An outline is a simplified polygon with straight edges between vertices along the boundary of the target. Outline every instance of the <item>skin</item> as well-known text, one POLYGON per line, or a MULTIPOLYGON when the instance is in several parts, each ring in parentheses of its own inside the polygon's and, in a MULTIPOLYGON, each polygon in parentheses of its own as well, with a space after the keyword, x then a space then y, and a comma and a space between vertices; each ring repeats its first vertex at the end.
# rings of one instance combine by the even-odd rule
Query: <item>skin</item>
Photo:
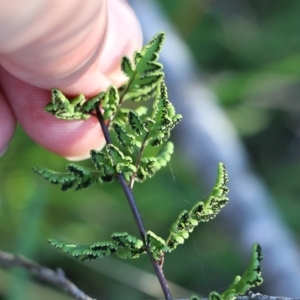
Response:
POLYGON ((91 149, 101 149, 104 145, 104 139, 96 118, 91 118, 85 121, 71 121, 57 120, 51 115, 44 112, 43 108, 51 99, 50 89, 58 88, 65 94, 72 96, 82 93, 87 97, 92 97, 112 84, 119 86, 127 80, 119 68, 121 57, 125 55, 131 57, 134 51, 142 47, 142 36, 139 24, 133 12, 126 2, 121 0, 74 0, 70 1, 52 0, 0 0, 0 131, 0 154, 5 151, 13 135, 17 121, 33 140, 48 150, 72 160, 78 160, 87 158, 91 149))

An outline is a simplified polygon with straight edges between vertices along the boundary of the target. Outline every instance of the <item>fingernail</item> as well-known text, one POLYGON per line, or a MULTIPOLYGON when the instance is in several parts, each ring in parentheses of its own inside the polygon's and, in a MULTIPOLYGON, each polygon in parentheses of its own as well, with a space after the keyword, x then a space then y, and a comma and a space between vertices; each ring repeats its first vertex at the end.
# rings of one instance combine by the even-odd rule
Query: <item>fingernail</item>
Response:
POLYGON ((81 156, 76 156, 66 157, 64 158, 70 161, 76 161, 85 160, 89 158, 90 158, 90 154, 88 153, 87 155, 81 156))

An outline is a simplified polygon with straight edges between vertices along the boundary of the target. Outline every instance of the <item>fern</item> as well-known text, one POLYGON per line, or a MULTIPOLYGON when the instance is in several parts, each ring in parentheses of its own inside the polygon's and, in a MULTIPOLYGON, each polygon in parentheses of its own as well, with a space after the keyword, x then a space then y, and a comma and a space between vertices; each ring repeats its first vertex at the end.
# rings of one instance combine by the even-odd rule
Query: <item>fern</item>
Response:
POLYGON ((121 89, 121 93, 123 101, 128 100, 136 101, 145 100, 149 99, 153 94, 155 90, 157 85, 163 78, 162 65, 157 61, 159 57, 158 54, 160 51, 165 37, 164 33, 159 33, 140 51, 136 51, 134 55, 134 59, 133 63, 126 57, 123 58, 121 64, 121 68, 126 75, 127 75, 129 79, 128 83, 124 85, 121 89))
POLYGON ((86 101, 85 97, 81 94, 76 97, 72 99, 68 99, 60 90, 56 89, 52 89, 52 99, 51 103, 47 104, 45 107, 45 111, 54 115, 57 119, 72 120, 78 120, 82 119, 84 120, 90 118, 90 112, 94 109, 95 105, 100 104, 100 99, 104 97, 104 93, 102 92, 92 98, 87 102, 86 101))
MULTIPOLYGON (((261 275, 261 268, 260 264, 262 260, 261 248, 259 244, 255 243, 252 248, 251 260, 249 265, 245 272, 242 276, 236 276, 232 283, 229 286, 222 294, 220 294, 214 291, 209 294, 209 300, 232 300, 239 296, 243 296, 249 289, 255 287, 259 285, 264 281, 261 275)), ((197 296, 193 296, 189 299, 194 300, 201 300, 197 296)))
POLYGON ((78 189, 86 188, 92 184, 97 183, 104 181, 104 178, 102 178, 101 173, 95 171, 89 168, 84 167, 76 164, 68 164, 67 169, 68 173, 63 173, 55 172, 46 168, 39 166, 33 168, 34 171, 45 179, 49 181, 53 184, 57 184, 61 185, 61 190, 65 191, 69 189, 80 190, 78 189))
POLYGON ((253 246, 252 251, 251 261, 248 267, 242 276, 237 276, 232 283, 225 292, 221 294, 222 299, 227 300, 232 299, 232 296, 244 295, 249 289, 255 287, 259 285, 264 281, 261 275, 261 268, 260 263, 262 260, 262 252, 261 248, 259 244, 255 243, 253 246))
POLYGON ((60 91, 57 89, 53 89, 52 92, 52 102, 45 107, 45 110, 50 113, 54 115, 55 115, 56 118, 70 120, 85 119, 89 116, 80 111, 81 106, 82 106, 85 101, 85 97, 82 94, 70 100, 60 91))
POLYGON ((143 242, 137 238, 126 233, 112 234, 112 241, 96 243, 98 245, 105 245, 103 254, 100 246, 95 250, 94 244, 90 246, 77 245, 73 244, 68 244, 52 239, 50 240, 51 244, 63 250, 63 252, 68 253, 83 260, 99 258, 113 254, 117 254, 121 258, 136 258, 146 253, 146 246, 147 244, 155 260, 159 261, 164 257, 164 253, 172 252, 179 244, 183 244, 184 240, 188 238, 190 232, 201 222, 207 222, 207 217, 212 218, 216 216, 220 210, 229 200, 225 197, 228 191, 228 189, 226 185, 228 182, 226 169, 223 163, 220 163, 218 167, 218 172, 216 182, 210 195, 206 201, 196 203, 190 211, 183 211, 179 216, 170 229, 170 234, 167 240, 165 240, 151 231, 147 231, 145 238, 146 245, 143 246, 143 242), (215 202, 211 200, 215 198, 215 202), (215 204, 217 201, 218 205, 215 204))
MULTIPOLYGON (((86 119, 92 116, 97 116, 106 137, 107 144, 101 151, 91 150, 90 157, 94 168, 71 164, 67 165, 67 172, 58 173, 43 167, 35 167, 34 171, 53 184, 59 184, 63 191, 70 189, 80 190, 96 183, 110 183, 117 178, 127 184, 127 194, 130 193, 135 181, 142 182, 154 176, 158 170, 167 165, 170 160, 174 150, 174 145, 169 140, 172 131, 182 118, 169 100, 162 66, 158 60, 164 37, 164 33, 159 33, 140 51, 136 51, 132 62, 126 57, 122 57, 121 68, 128 78, 128 82, 118 89, 112 86, 87 101, 82 94, 70 100, 57 89, 52 89, 52 101, 44 109, 59 119, 72 120, 86 119), (135 102, 150 99, 154 99, 152 109, 141 106, 135 109, 131 109, 124 107, 123 103, 130 100, 135 102), (156 151, 156 155, 147 156, 145 150, 153 147, 151 154, 156 151), (114 142, 110 141, 112 134, 114 142)), ((89 246, 62 242, 55 239, 49 239, 50 244, 75 257, 82 260, 101 258, 112 255, 116 255, 123 259, 134 259, 146 253, 151 254, 153 264, 158 264, 162 267, 165 254, 173 251, 186 240, 200 222, 207 222, 216 217, 229 200, 226 196, 229 192, 227 172, 224 163, 219 163, 216 181, 211 192, 205 201, 199 201, 189 210, 185 210, 180 213, 176 221, 172 224, 168 238, 165 240, 151 231, 147 231, 137 222, 143 239, 140 239, 125 232, 112 234, 111 239, 103 242, 97 242, 89 246)), ((210 293, 210 300, 230 300, 245 293, 248 289, 262 283, 260 264, 262 258, 260 246, 256 243, 253 248, 251 264, 242 277, 237 276, 233 282, 225 292, 221 294, 214 292, 210 293)), ((162 286, 164 292, 168 294, 167 287, 162 286)), ((197 300, 198 296, 192 296, 190 300, 197 300)), ((137 220, 139 214, 134 213, 137 220)))
POLYGON ((90 168, 83 168, 84 174, 75 174, 67 167, 69 173, 59 173, 39 166, 33 169, 44 178, 54 184, 60 184, 62 190, 85 188, 94 183, 101 182, 112 182, 119 174, 123 174, 127 183, 132 186, 135 181, 142 182, 153 175, 169 161, 173 152, 173 146, 171 142, 163 145, 170 137, 171 131, 181 119, 181 115, 175 113, 175 109, 169 101, 166 87, 163 81, 162 65, 156 61, 164 39, 164 34, 160 33, 151 40, 142 50, 135 53, 133 64, 125 56, 122 61, 122 69, 128 77, 128 83, 119 90, 112 86, 105 91, 100 93, 88 101, 81 95, 69 100, 57 89, 52 89, 52 102, 45 107, 46 111, 52 113, 55 117, 68 120, 87 119, 95 110, 96 106, 101 105, 103 110, 103 117, 108 123, 111 132, 115 135, 117 143, 113 145, 108 145, 101 151, 91 150, 91 159, 97 171, 90 168), (126 100, 138 101, 151 95, 155 97, 152 112, 143 107, 133 110, 126 109, 121 107, 122 102, 126 100), (144 149, 149 146, 161 146, 156 156, 144 157, 144 149))
MULTIPOLYGON (((137 238, 133 237, 126 233, 115 233, 112 237, 110 241, 101 242, 97 242, 89 246, 88 245, 84 245, 65 243, 53 238, 48 240, 50 244, 60 249, 65 253, 69 254, 81 260, 88 260, 105 257, 110 255, 117 254, 121 258, 134 258, 139 248, 141 248, 143 244, 141 240, 137 240, 137 238), (127 238, 131 243, 125 242, 121 243, 121 240, 126 241, 127 238)), ((143 250, 139 251, 143 253, 143 250)))
POLYGON ((229 190, 227 186, 228 180, 227 172, 224 163, 219 163, 218 168, 218 172, 216 181, 212 191, 205 202, 198 202, 188 211, 186 210, 181 213, 175 223, 171 226, 170 234, 167 240, 167 244, 173 251, 179 244, 183 244, 185 239, 189 238, 189 235, 200 222, 207 222, 212 219, 216 217, 219 212, 220 212, 221 208, 225 206, 229 200, 226 196, 229 190))

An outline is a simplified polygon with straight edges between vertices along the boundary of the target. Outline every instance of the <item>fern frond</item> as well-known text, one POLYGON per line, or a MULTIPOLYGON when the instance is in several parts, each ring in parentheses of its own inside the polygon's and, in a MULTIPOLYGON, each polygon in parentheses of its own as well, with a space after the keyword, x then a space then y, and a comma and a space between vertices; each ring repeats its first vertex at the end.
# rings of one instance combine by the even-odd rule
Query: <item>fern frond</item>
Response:
POLYGON ((128 118, 129 125, 132 130, 134 131, 137 136, 139 136, 148 132, 148 130, 144 123, 141 120, 138 114, 134 111, 129 111, 128 118))
POLYGON ((207 222, 212 219, 216 217, 216 216, 224 206, 228 203, 229 199, 225 197, 229 191, 227 186, 228 182, 228 177, 226 169, 224 163, 219 163, 218 168, 218 173, 216 182, 211 193, 206 201, 204 203, 204 207, 201 203, 196 203, 192 208, 190 212, 191 218, 195 219, 199 222, 207 222))
POLYGON ((261 268, 260 264, 262 260, 262 253, 260 245, 257 243, 255 243, 252 248, 251 261, 248 267, 245 272, 242 276, 236 276, 233 281, 226 290, 221 294, 215 292, 211 292, 209 296, 209 300, 230 300, 234 299, 239 296, 245 295, 246 292, 251 288, 255 287, 259 285, 264 281, 261 275, 261 268))
POLYGON ((166 241, 152 232, 153 231, 147 231, 146 234, 146 242, 149 246, 150 251, 152 254, 154 259, 160 262, 165 252, 169 252, 170 250, 168 246, 166 246, 166 241))
MULTIPOLYGON (((251 261, 248 267, 242 277, 236 276, 233 281, 225 291, 221 294, 214 291, 209 294, 209 300, 233 300, 240 296, 244 296, 249 289, 260 285, 263 281, 261 274, 261 268, 260 264, 262 260, 262 254, 260 245, 257 243, 255 243, 252 248, 251 261)), ((200 300, 200 298, 194 295, 189 300, 200 300)))
POLYGON ((231 285, 229 286, 228 291, 225 291, 222 295, 225 300, 229 300, 228 293, 232 293, 229 291, 234 290, 237 295, 244 295, 249 289, 257 286, 263 283, 263 279, 261 275, 261 268, 260 264, 262 260, 262 251, 261 246, 257 243, 255 243, 252 248, 251 261, 248 267, 242 276, 237 276, 231 285))
POLYGON ((95 165, 98 171, 99 170, 101 174, 101 178, 103 182, 111 182, 118 174, 122 173, 126 181, 129 182, 132 175, 136 172, 136 168, 132 162, 132 158, 123 154, 123 153, 119 148, 112 144, 107 144, 104 149, 100 151, 93 150, 89 153, 91 153, 91 159, 95 165))
POLYGON ((115 246, 113 242, 108 242, 96 243, 90 246, 66 243, 65 243, 53 238, 48 240, 51 245, 57 248, 62 250, 63 252, 71 255, 81 260, 88 260, 109 256, 116 253, 117 251, 115 246))
POLYGON ((182 118, 181 114, 176 114, 173 106, 168 99, 167 89, 165 84, 162 80, 157 87, 157 92, 154 104, 153 105, 153 110, 151 120, 152 118, 152 126, 149 134, 148 141, 152 146, 158 146, 162 144, 167 141, 170 137, 171 130, 179 123, 182 118))
POLYGON ((133 64, 127 57, 123 57, 121 64, 121 68, 124 73, 128 76, 129 80, 127 84, 120 89, 120 91, 124 91, 123 100, 130 100, 135 101, 146 100, 153 95, 154 92, 158 83, 163 79, 162 66, 158 61, 158 54, 161 49, 163 41, 165 36, 163 32, 155 36, 148 44, 144 46, 142 50, 135 52, 133 64))
POLYGON ((118 141, 121 145, 122 147, 127 148, 130 153, 133 153, 134 151, 134 147, 132 147, 136 145, 136 140, 135 136, 127 132, 125 128, 118 123, 113 123, 113 125, 112 126, 116 135, 116 137, 118 141))
POLYGON ((118 109, 120 98, 119 100, 119 95, 118 91, 115 86, 110 86, 105 93, 103 100, 101 103, 101 104, 103 111, 103 116, 104 120, 109 120, 114 116, 118 109))
POLYGON ((81 110, 82 112, 88 114, 90 117, 90 113, 94 111, 95 111, 96 106, 99 106, 100 104, 102 99, 104 98, 105 94, 104 92, 100 92, 100 93, 93 97, 89 99, 82 105, 81 110))
POLYGON ((173 154, 174 150, 174 144, 171 142, 169 141, 163 145, 159 151, 157 157, 157 161, 160 165, 161 167, 165 167, 167 164, 171 159, 171 155, 173 154))
POLYGON ((156 157, 143 157, 141 160, 136 173, 136 181, 141 182, 145 181, 148 178, 150 178, 154 176, 156 172, 166 165, 170 160, 174 150, 174 146, 172 142, 166 142, 162 147, 158 153, 156 157))
POLYGON ((61 190, 65 191, 69 189, 79 190, 80 189, 86 188, 92 184, 101 182, 101 174, 89 168, 84 167, 76 164, 68 164, 67 169, 68 173, 62 173, 56 172, 46 168, 38 166, 33 168, 34 171, 45 179, 49 181, 53 184, 61 185, 61 190))
POLYGON ((103 257, 108 256, 115 254, 119 257, 123 259, 131 259, 139 257, 142 254, 146 253, 146 249, 142 241, 136 237, 128 234, 126 231, 122 233, 116 233, 112 234, 110 241, 101 242, 97 242, 89 246, 87 245, 82 245, 67 243, 62 242, 56 239, 48 239, 49 243, 55 247, 61 249, 65 253, 69 254, 81 260, 89 260, 103 257))
POLYGON ((96 105, 100 105, 100 101, 104 96, 103 91, 87 101, 86 100, 85 96, 81 94, 72 99, 68 99, 60 90, 56 89, 52 89, 51 93, 52 95, 52 101, 48 104, 44 108, 46 112, 50 113, 59 119, 68 120, 83 120, 87 119, 91 116, 91 112, 95 110, 96 105))
POLYGON ((108 156, 106 151, 101 151, 91 150, 90 153, 92 162, 93 162, 97 170, 100 172, 102 181, 108 183, 112 182, 116 174, 114 166, 111 165, 110 160, 108 156))
POLYGON ((117 249, 117 254, 120 258, 125 259, 130 259, 139 257, 142 254, 146 253, 144 245, 142 241, 136 237, 128 234, 129 233, 123 232, 125 233, 114 233, 111 238, 112 238, 113 243, 116 245, 117 249))
POLYGON ((229 199, 225 197, 229 190, 227 186, 228 180, 227 172, 224 163, 219 163, 218 168, 217 178, 214 186, 212 191, 205 202, 200 201, 195 204, 189 211, 183 211, 173 225, 171 226, 169 238, 167 240, 167 245, 173 250, 180 244, 184 244, 184 239, 188 238, 190 232, 201 222, 206 222, 216 217, 219 212, 220 212, 221 208, 225 206, 229 199))

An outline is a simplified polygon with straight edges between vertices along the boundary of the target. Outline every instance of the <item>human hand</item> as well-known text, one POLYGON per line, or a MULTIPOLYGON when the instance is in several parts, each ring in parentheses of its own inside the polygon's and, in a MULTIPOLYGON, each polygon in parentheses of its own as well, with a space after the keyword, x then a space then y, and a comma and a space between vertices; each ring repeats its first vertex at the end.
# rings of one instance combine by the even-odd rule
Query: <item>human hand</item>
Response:
POLYGON ((59 120, 43 111, 44 106, 51 101, 51 88, 58 88, 65 94, 73 96, 83 93, 87 98, 105 90, 111 84, 119 86, 127 80, 120 70, 120 58, 125 55, 131 57, 134 51, 141 48, 142 36, 140 27, 134 14, 126 2, 122 0, 74 0, 70 1, 52 0, 5 0, 1 2, 0 19, 0 153, 5 151, 14 132, 17 121, 33 140, 47 149, 69 159, 75 160, 87 158, 91 149, 101 149, 105 143, 97 118, 91 118, 84 121, 69 121, 59 120))

